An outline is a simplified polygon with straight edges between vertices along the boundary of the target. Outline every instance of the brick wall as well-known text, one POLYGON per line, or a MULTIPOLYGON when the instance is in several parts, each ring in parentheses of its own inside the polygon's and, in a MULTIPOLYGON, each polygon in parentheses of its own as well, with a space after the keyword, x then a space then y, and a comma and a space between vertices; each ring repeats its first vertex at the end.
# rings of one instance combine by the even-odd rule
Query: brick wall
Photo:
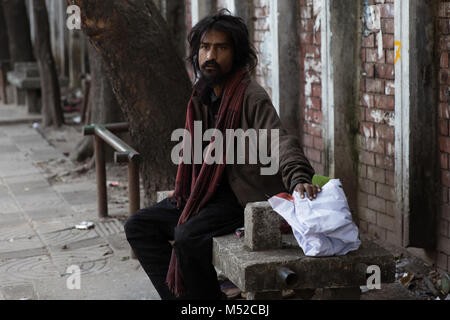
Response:
POLYGON ((376 33, 362 37, 361 59, 362 63, 360 112, 360 131, 358 136, 359 164, 359 178, 358 211, 361 231, 382 240, 396 244, 394 217, 395 200, 394 195, 394 112, 395 108, 394 63, 395 52, 394 43, 394 0, 378 1, 371 0, 369 5, 376 5, 380 7, 382 35, 382 56, 378 54, 378 45, 376 33))
POLYGON ((445 1, 441 0, 438 17, 438 34, 440 62, 440 71, 439 75, 440 91, 440 99, 438 119, 439 133, 439 142, 441 165, 441 178, 442 186, 441 209, 438 221, 439 230, 438 231, 438 242, 437 265, 444 270, 450 270, 450 119, 450 109, 449 105, 450 99, 449 59, 450 47, 450 0, 445 1))
POLYGON ((321 77, 321 32, 319 8, 319 1, 305 0, 300 0, 299 12, 300 22, 300 28, 299 32, 300 38, 300 95, 301 115, 302 123, 300 127, 303 147, 305 154, 309 159, 317 174, 324 174, 324 159, 322 133, 322 107, 321 96, 322 92, 321 77))
POLYGON ((255 80, 267 91, 270 96, 272 96, 271 69, 271 45, 270 22, 270 9, 269 0, 253 0, 254 8, 254 43, 258 57, 258 64, 255 71, 255 80))

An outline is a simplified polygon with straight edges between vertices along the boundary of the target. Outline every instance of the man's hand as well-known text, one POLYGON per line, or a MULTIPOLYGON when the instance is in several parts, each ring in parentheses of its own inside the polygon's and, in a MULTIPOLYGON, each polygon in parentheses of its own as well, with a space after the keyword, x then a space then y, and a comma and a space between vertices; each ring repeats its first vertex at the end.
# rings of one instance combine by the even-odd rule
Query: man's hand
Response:
POLYGON ((167 197, 168 198, 169 198, 173 197, 174 193, 174 190, 172 190, 168 192, 167 197))
POLYGON ((299 193, 301 198, 303 199, 304 197, 304 193, 306 190, 309 199, 312 200, 317 197, 317 194, 322 191, 321 187, 318 185, 314 185, 306 183, 300 183, 295 186, 294 191, 300 192, 299 193))

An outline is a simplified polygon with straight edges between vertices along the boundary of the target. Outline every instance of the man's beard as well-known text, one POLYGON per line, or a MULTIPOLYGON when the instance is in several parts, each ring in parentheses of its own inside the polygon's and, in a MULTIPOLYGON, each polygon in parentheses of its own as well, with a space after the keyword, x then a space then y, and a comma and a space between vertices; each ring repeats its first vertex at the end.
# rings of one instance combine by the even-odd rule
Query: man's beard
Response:
POLYGON ((213 87, 219 84, 220 84, 224 83, 228 76, 228 73, 224 74, 220 65, 214 61, 208 61, 201 66, 200 71, 201 76, 200 79, 204 81, 208 86, 213 87), (216 68, 215 72, 214 73, 210 73, 204 68, 207 66, 212 66, 216 68))

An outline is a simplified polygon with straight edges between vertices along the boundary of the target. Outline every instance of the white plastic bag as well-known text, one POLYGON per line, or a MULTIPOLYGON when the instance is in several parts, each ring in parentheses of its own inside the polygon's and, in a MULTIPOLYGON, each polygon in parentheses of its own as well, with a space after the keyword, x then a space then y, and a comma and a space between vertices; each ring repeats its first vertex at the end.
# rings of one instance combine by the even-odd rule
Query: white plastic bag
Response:
POLYGON ((350 251, 358 249, 361 243, 358 236, 358 229, 352 220, 346 197, 339 179, 332 179, 323 186, 321 191, 314 200, 309 200, 306 196, 303 200, 298 192, 294 192, 294 196, 285 193, 274 196, 268 200, 274 210, 282 216, 291 226, 296 239, 306 256, 322 256, 345 255, 350 251))

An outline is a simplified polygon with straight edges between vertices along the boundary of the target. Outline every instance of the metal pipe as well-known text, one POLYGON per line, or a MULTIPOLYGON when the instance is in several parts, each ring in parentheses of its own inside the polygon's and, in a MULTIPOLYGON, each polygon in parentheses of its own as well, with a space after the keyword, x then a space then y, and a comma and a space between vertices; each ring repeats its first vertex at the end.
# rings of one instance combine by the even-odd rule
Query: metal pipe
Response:
POLYGON ((282 267, 278 269, 277 274, 278 276, 286 287, 287 288, 293 288, 297 285, 298 279, 298 277, 296 273, 290 269, 285 267, 282 267))
POLYGON ((139 163, 136 161, 130 161, 128 165, 128 185, 129 191, 128 189, 129 195, 129 215, 133 214, 140 209, 140 196, 139 173, 139 163))
POLYGON ((130 148, 125 142, 116 136, 110 131, 103 126, 96 126, 95 129, 95 135, 100 137, 101 138, 112 147, 117 151, 122 152, 132 152, 137 153, 134 149, 130 148))
MULTIPOLYGON (((104 124, 100 125, 106 128, 108 130, 114 133, 127 132, 129 129, 129 123, 125 122, 121 122, 123 123, 104 124)), ((99 125, 93 124, 92 125, 84 126, 83 129, 83 135, 94 135, 96 126, 100 126, 99 125)))
POLYGON ((97 188, 98 204, 98 214, 101 219, 108 216, 107 198, 106 175, 105 161, 104 150, 104 144, 102 140, 98 136, 94 136, 95 161, 96 171, 97 188))
MULTIPOLYGON (((139 169, 139 161, 129 161, 128 166, 128 181, 129 203, 129 215, 136 213, 140 208, 140 192, 139 169)), ((132 260, 137 258, 132 248, 130 253, 132 260)))

